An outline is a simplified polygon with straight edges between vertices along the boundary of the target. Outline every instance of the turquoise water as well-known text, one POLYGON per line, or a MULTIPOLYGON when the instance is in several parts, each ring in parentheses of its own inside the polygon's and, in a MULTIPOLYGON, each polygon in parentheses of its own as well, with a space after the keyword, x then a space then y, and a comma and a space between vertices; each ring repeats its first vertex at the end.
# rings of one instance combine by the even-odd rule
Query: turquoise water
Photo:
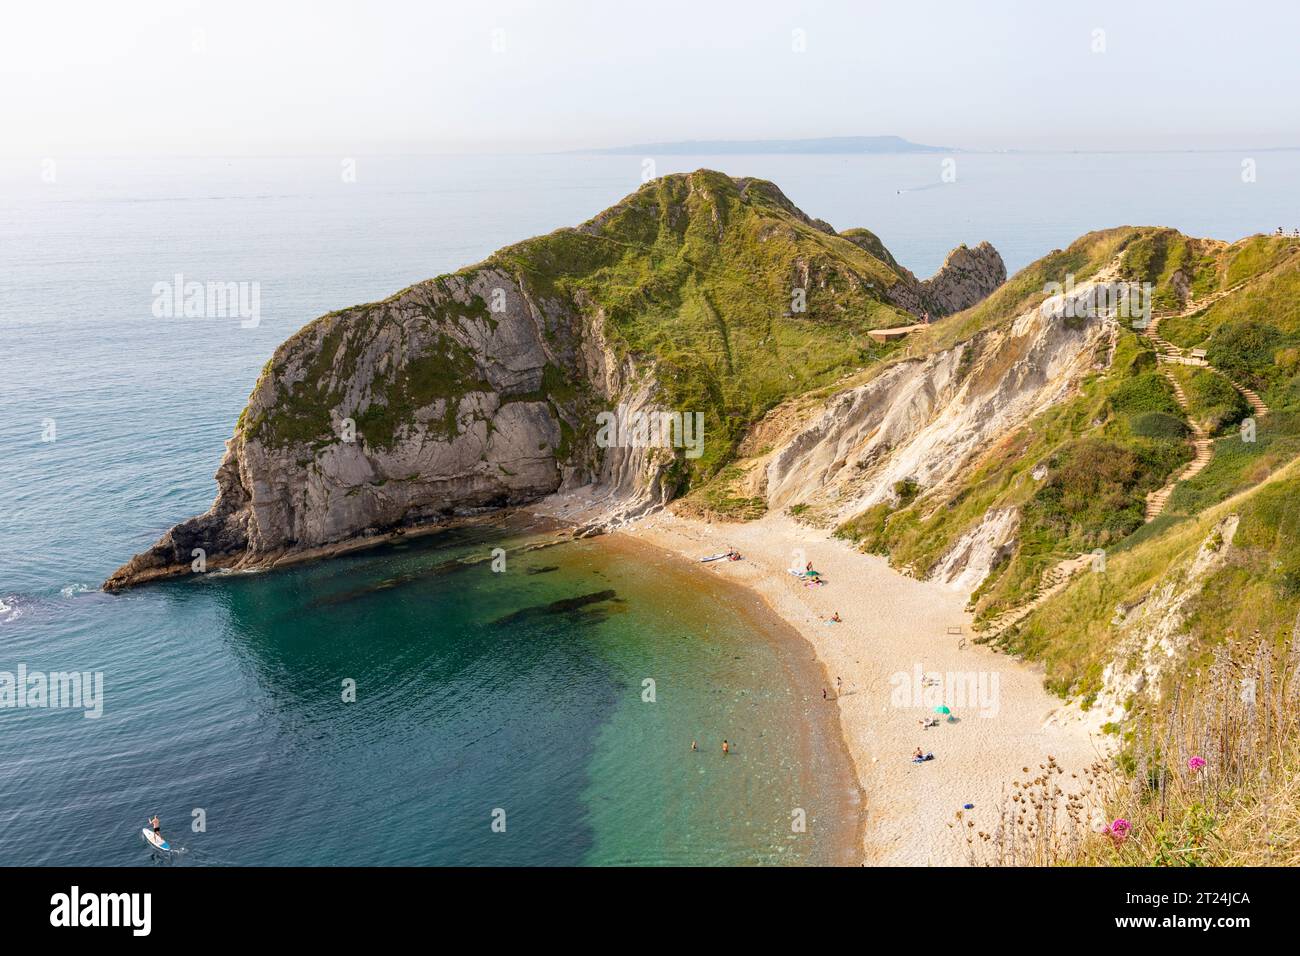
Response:
MULTIPOLYGON (((222 448, 260 368, 277 344, 311 318, 479 259, 506 242, 584 220, 638 185, 640 157, 359 158, 357 183, 341 183, 338 159, 59 160, 56 183, 42 183, 40 160, 0 162, 0 669, 104 671, 105 717, 87 721, 76 711, 0 709, 0 863, 146 863, 138 828, 157 811, 193 863, 835 862, 855 823, 845 763, 822 711, 803 702, 819 686, 802 649, 737 593, 696 590, 701 578, 667 560, 599 541, 526 553, 507 574, 446 562, 483 556, 489 532, 464 530, 284 572, 155 587, 112 598, 94 590, 108 573, 178 520, 207 509, 222 448), (159 320, 150 315, 154 284, 179 273, 196 280, 260 282, 262 321, 256 329, 225 319, 159 320), (615 594, 575 610, 508 614, 612 590, 615 594), (792 807, 808 810, 809 833, 795 839, 788 824, 792 807), (187 830, 192 809, 207 810, 207 833, 187 830), (659 701, 641 704, 641 680, 655 678, 659 701), (357 703, 339 700, 342 679, 357 680, 357 703), (506 833, 489 830, 493 809, 506 810, 506 833), (737 746, 725 763, 716 748, 724 736, 737 746)), ((902 262, 927 275, 956 243, 991 239, 1014 269, 1094 227, 1151 221, 1228 239, 1290 223, 1300 197, 1300 153, 1259 154, 1257 183, 1240 183, 1240 155, 959 156, 957 183, 938 185, 937 157, 675 157, 657 172, 706 166, 774 179, 810 215, 876 230, 902 262)))
POLYGON ((771 626, 742 591, 698 591, 699 575, 644 547, 593 541, 552 545, 554 532, 464 527, 273 574, 219 575, 113 597, 89 593, 63 604, 23 604, 22 628, 5 648, 35 669, 55 670, 69 660, 106 674, 104 717, 91 721, 72 711, 12 711, 3 716, 4 863, 142 863, 148 859, 137 828, 156 811, 183 864, 463 864, 472 865, 844 862, 858 825, 842 744, 826 716, 805 720, 805 693, 818 682, 796 638, 763 635, 771 626), (795 836, 789 824, 795 806, 808 811, 808 831, 795 836), (191 832, 195 808, 205 813, 206 832, 191 832), (493 548, 505 551, 505 570, 492 571, 493 548), (344 701, 344 680, 355 682, 355 700, 344 701), (646 679, 654 680, 654 701, 642 699, 646 679), (504 811, 504 833, 491 829, 497 811, 504 811), (105 632, 129 639, 101 643, 105 632))

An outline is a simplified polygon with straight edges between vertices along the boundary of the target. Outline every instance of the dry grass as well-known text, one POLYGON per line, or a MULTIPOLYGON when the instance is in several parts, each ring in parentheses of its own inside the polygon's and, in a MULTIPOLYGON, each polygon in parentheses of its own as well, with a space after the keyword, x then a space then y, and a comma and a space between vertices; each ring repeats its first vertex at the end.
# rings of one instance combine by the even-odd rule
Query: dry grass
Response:
POLYGON ((981 832, 959 818, 951 825, 964 830, 971 862, 983 865, 1217 866, 1300 866, 1300 655, 1265 642, 1257 636, 1250 642, 1221 646, 1206 677, 1180 685, 1161 705, 1135 718, 1117 761, 1098 764, 1070 780, 1052 758, 1007 790, 994 832, 981 832))

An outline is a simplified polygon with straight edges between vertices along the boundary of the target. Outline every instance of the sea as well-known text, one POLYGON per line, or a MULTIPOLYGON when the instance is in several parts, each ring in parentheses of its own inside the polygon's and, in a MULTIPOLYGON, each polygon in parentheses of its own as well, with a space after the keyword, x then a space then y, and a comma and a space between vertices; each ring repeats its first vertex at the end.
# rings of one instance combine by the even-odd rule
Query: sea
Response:
POLYGON ((177 521, 206 510, 215 492, 213 474, 258 372, 280 342, 313 318, 480 260, 502 245, 585 220, 637 188, 645 176, 702 168, 771 179, 810 216, 875 231, 899 260, 923 278, 958 244, 992 241, 1013 271, 1093 228, 1152 223, 1223 240, 1300 225, 1300 151, 1245 152, 920 154, 889 156, 512 156, 46 157, 0 159, 0 865, 837 865, 858 860, 864 807, 834 712, 820 700, 824 676, 806 644, 753 597, 680 559, 619 538, 560 541, 554 528, 525 518, 457 527, 321 562, 256 574, 213 574, 107 596, 99 583, 177 521), (159 292, 189 281, 233 283, 257 290, 257 320, 166 314, 159 292), (78 673, 95 706, 59 706, 27 691, 35 675, 78 673), (161 856, 145 844, 140 829, 156 813, 175 852, 161 856))

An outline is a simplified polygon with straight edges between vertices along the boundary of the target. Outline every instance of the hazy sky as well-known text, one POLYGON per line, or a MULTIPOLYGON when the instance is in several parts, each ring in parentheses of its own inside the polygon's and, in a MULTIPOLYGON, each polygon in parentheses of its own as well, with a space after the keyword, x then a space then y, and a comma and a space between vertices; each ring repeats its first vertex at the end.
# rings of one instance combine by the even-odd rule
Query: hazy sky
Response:
POLYGON ((510 151, 547 150, 677 139, 898 134, 917 141, 956 147, 1140 148, 1300 146, 1300 3, 1283 0, 1244 3, 955 0, 811 3, 713 0, 557 0, 553 2, 281 0, 38 1, 6 4, 0 38, 0 150, 11 155, 51 156, 69 152, 241 154, 510 151))

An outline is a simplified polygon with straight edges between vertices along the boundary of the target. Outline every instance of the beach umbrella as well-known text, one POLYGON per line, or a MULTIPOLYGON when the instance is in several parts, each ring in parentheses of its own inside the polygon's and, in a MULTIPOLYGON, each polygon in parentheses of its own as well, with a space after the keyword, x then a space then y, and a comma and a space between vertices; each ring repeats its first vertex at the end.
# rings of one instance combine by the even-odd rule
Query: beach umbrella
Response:
POLYGON ((938 714, 951 714, 950 708, 944 705, 941 705, 934 708, 934 712, 938 714))

